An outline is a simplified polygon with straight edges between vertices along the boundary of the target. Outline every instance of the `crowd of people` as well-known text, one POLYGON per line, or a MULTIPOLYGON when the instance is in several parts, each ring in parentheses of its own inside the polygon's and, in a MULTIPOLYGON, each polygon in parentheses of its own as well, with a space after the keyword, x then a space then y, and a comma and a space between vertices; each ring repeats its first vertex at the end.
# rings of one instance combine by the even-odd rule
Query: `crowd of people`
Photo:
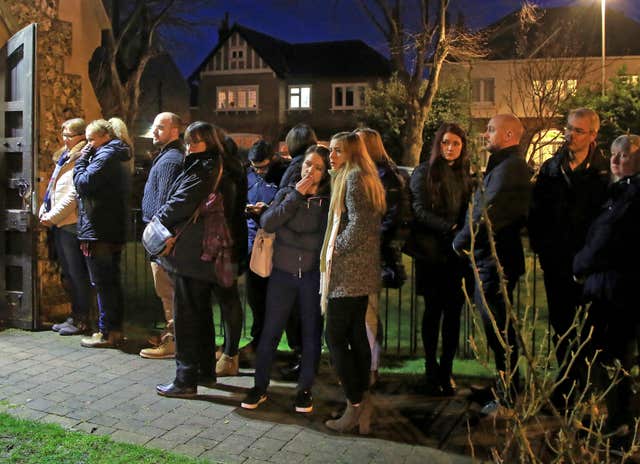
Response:
MULTIPOLYGON (((240 352, 255 355, 254 384, 240 405, 254 410, 267 399, 273 361, 283 331, 297 359, 289 371, 297 381, 294 409, 301 414, 313 411, 312 389, 319 364, 323 335, 347 403, 341 415, 325 423, 332 431, 369 433, 372 411, 370 389, 377 381, 382 327, 377 311, 380 287, 401 287, 406 279, 401 252, 415 257, 415 289, 425 302, 422 326, 427 394, 451 397, 456 391, 453 370, 465 292, 472 295, 495 359, 497 384, 487 394, 484 411, 488 413, 516 397, 520 389, 517 333, 507 311, 517 282, 525 271, 522 229, 528 227, 531 247, 540 258, 562 382, 550 399, 557 408, 570 408, 577 387, 589 388, 583 362, 600 352, 603 363, 619 359, 626 370, 634 364, 637 318, 633 308, 633 285, 640 275, 636 265, 640 188, 640 136, 622 135, 612 142, 609 161, 596 143, 600 123, 596 112, 582 107, 569 113, 563 146, 533 175, 520 150, 525 128, 514 114, 498 114, 489 120, 484 137, 490 156, 483 175, 472 174, 467 134, 457 123, 442 123, 422 162, 409 176, 392 162, 377 131, 366 127, 333 135, 328 146, 319 143, 311 126, 296 124, 285 137, 289 157, 276 153, 271 145, 261 139, 249 149, 247 166, 241 160, 234 142, 221 128, 203 121, 192 122, 184 131, 178 115, 160 112, 153 122, 153 141, 159 150, 150 169, 142 201, 143 222, 157 221, 172 234, 171 248, 150 260, 156 293, 162 303, 167 328, 156 346, 143 349, 139 355, 149 359, 176 358, 176 373, 173 381, 155 387, 165 397, 195 398, 198 385, 214 386, 219 377, 238 375, 240 352), (275 234, 271 274, 267 278, 247 268, 255 241, 264 233, 275 234), (236 279, 246 272, 247 299, 253 315, 252 342, 241 349, 242 312, 236 279), (218 300, 224 326, 224 345, 216 350, 211 298, 218 300), (587 347, 576 354, 575 342, 592 333, 587 347)), ((83 347, 114 348, 122 341, 123 292, 120 279, 120 259, 125 240, 133 149, 124 124, 115 118, 109 121, 72 119, 62 123, 63 150, 57 153, 39 219, 49 230, 65 284, 71 296, 72 313, 66 321, 52 327, 63 336, 88 332, 90 307, 98 303, 98 332, 81 340, 83 347)), ((633 428, 632 387, 626 377, 607 395, 608 429, 633 428)))

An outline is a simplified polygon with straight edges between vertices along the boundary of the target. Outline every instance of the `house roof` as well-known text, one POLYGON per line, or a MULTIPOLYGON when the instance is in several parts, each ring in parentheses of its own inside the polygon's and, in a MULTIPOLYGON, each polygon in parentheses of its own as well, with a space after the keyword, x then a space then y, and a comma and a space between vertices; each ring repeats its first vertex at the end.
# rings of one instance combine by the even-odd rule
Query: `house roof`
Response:
MULTIPOLYGON (((524 33, 520 28, 518 11, 511 13, 484 29, 489 35, 488 45, 489 53, 487 59, 494 60, 567 56, 601 56, 601 14, 599 5, 589 5, 585 6, 567 6, 543 9, 541 17, 524 33)), ((640 55, 640 40, 629 40, 640 36, 640 23, 615 10, 606 8, 606 56, 617 56, 640 55)))
POLYGON ((217 52, 234 32, 238 32, 279 77, 320 77, 324 76, 341 77, 369 76, 376 77, 388 77, 391 73, 391 67, 388 59, 361 40, 353 40, 292 44, 235 23, 226 35, 189 78, 190 81, 197 77, 202 69, 217 52))

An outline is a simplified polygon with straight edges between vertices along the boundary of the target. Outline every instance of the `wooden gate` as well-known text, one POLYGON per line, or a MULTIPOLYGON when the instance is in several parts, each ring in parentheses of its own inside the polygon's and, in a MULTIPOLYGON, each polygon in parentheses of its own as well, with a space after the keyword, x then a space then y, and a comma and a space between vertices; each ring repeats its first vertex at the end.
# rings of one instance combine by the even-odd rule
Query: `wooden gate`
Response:
POLYGON ((37 147, 35 129, 35 93, 36 25, 32 24, 15 34, 0 50, 0 326, 34 329, 37 319, 38 306, 36 286, 37 264, 36 239, 37 235, 36 200, 37 147))

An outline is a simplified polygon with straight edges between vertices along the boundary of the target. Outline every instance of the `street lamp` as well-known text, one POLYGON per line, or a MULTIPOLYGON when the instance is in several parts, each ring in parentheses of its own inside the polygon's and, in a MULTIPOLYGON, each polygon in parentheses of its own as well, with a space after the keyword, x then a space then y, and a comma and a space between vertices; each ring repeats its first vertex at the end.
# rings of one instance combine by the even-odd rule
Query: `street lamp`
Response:
POLYGON ((605 94, 605 69, 606 47, 606 43, 605 39, 606 35, 605 18, 606 0, 601 0, 601 46, 602 50, 601 65, 601 74, 602 96, 606 95, 605 94))

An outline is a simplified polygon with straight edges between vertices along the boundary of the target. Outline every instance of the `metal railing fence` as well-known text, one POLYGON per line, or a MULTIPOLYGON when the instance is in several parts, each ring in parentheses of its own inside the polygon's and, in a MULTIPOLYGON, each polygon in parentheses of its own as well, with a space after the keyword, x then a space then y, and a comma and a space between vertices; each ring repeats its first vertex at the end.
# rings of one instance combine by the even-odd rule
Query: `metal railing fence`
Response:
MULTIPOLYGON (((415 295, 415 266, 412 258, 405 255, 404 260, 408 275, 405 285, 399 289, 383 289, 380 296, 379 313, 383 327, 382 347, 385 353, 399 355, 415 355, 423 353, 421 334, 422 315, 424 308, 423 299, 415 295)), ((125 317, 131 322, 151 327, 159 327, 164 321, 160 302, 155 293, 151 272, 145 252, 140 242, 143 226, 140 209, 131 209, 129 225, 129 239, 124 252, 122 277, 125 291, 125 317)), ((542 275, 535 255, 526 252, 527 272, 521 279, 514 293, 514 304, 520 318, 528 314, 532 319, 536 311, 525 312, 526 307, 538 309, 538 320, 531 332, 531 342, 533 347, 542 346, 544 341, 541 337, 546 337, 547 350, 551 350, 548 321, 546 314, 546 297, 541 279, 542 275)), ((463 310, 458 353, 459 358, 471 358, 475 356, 468 340, 482 334, 474 320, 473 309, 466 305, 463 310)), ((249 335, 251 324, 251 311, 246 300, 244 278, 240 278, 239 284, 244 316, 243 336, 249 335)), ((216 333, 222 333, 222 327, 216 333)))

